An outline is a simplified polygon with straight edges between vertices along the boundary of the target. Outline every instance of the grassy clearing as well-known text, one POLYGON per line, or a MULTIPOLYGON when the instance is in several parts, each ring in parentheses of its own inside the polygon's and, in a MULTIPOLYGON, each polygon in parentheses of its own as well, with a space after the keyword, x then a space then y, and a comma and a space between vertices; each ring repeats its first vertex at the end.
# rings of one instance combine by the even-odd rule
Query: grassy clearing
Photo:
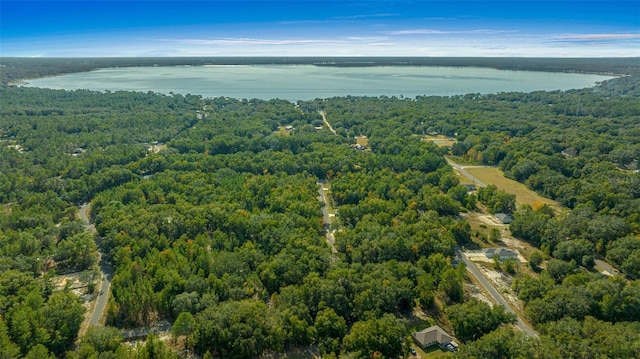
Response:
POLYGON ((451 353, 447 351, 442 349, 436 345, 431 345, 433 346, 428 347, 423 350, 424 349, 417 347, 419 346, 414 346, 414 348, 416 348, 417 353, 420 358, 426 359, 439 358, 443 358, 449 356, 446 354, 451 354, 451 353))
POLYGON ((433 136, 429 135, 421 136, 421 140, 427 142, 432 142, 438 146, 439 147, 451 147, 456 141, 446 136, 441 135, 433 136))
POLYGON ((500 189, 512 194, 516 194, 516 202, 518 206, 525 204, 533 205, 534 202, 541 202, 547 204, 557 212, 562 211, 562 206, 555 201, 541 196, 529 189, 523 184, 505 177, 500 169, 491 167, 483 167, 479 168, 467 168, 464 170, 474 176, 484 183, 496 185, 500 189))
POLYGON ((469 178, 463 175, 456 169, 454 169, 454 172, 457 176, 459 180, 459 183, 463 185, 468 184, 474 184, 474 182, 469 178))
POLYGON ((274 131, 274 134, 279 135, 286 136, 290 136, 291 134, 292 133, 288 130, 287 130, 285 126, 280 126, 279 125, 278 130, 274 131))
POLYGON ((368 142, 369 140, 367 136, 356 136, 356 143, 363 146, 368 146, 368 142))

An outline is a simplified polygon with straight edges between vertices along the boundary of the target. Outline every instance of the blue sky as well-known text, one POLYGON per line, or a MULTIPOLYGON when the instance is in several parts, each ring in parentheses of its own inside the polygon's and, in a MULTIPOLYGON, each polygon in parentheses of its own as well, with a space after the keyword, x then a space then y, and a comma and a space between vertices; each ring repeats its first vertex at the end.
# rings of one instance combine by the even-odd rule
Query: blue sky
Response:
POLYGON ((64 1, 0 0, 0 56, 50 56, 54 57, 103 56, 512 56, 599 57, 640 56, 640 0, 626 1, 567 0, 549 1, 516 0, 504 1, 355 0, 235 1, 202 0, 198 1, 92 1, 70 0, 64 1))

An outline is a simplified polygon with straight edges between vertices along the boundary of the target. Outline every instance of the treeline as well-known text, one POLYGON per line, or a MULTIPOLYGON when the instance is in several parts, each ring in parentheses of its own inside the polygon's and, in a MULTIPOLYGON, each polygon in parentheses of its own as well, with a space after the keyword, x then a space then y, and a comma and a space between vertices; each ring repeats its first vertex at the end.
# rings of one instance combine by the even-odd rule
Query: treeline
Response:
POLYGON ((541 352, 540 357, 572 356, 571 352, 618 357, 637 351, 638 282, 581 273, 579 266, 592 266, 598 255, 604 255, 632 277, 638 272, 639 174, 632 169, 638 159, 639 101, 629 96, 610 97, 587 90, 548 93, 481 95, 409 99, 346 97, 297 103, 119 92, 59 91, 11 87, 0 89, 0 342, 3 355, 139 358, 176 356, 154 336, 143 346, 128 350, 116 328, 91 329, 72 351, 83 312, 78 300, 69 290, 53 291, 50 280, 57 272, 84 271, 89 278, 96 265, 95 244, 75 215, 79 205, 90 200, 101 248, 116 268, 106 322, 114 328, 139 327, 164 318, 173 322, 173 335, 182 339, 185 346, 203 356, 250 357, 311 345, 326 357, 399 357, 408 354, 409 314, 418 305, 463 342, 461 357, 528 357, 541 352), (511 232, 537 246, 550 261, 531 260, 539 275, 519 278, 514 287, 525 303, 525 311, 541 334, 541 339, 526 339, 512 332, 510 315, 469 299, 464 290, 466 268, 452 265, 456 246, 470 243, 471 227, 458 214, 475 209, 478 199, 493 211, 516 212, 511 232), (463 160, 502 166, 507 174, 544 193, 548 178, 556 178, 553 197, 571 209, 565 216, 543 206, 516 208, 512 197, 491 186, 476 194, 468 194, 442 156, 449 151, 421 139, 433 131, 459 139, 450 151, 463 160), (330 180, 332 202, 337 210, 334 254, 327 245, 317 182, 330 180), (324 128, 317 110, 324 110, 338 136, 324 128), (356 135, 368 135, 369 143, 365 151, 354 147, 356 135), (629 345, 605 346, 620 335, 629 338, 629 345))

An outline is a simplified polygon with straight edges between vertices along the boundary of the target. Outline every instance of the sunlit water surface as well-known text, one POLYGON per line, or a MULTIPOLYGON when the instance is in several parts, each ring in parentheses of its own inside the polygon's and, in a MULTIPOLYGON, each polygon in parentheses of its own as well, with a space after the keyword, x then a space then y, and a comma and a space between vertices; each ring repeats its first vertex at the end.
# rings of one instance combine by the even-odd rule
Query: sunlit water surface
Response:
POLYGON ((214 66, 140 67, 114 68, 29 80, 27 86, 71 90, 82 89, 119 91, 119 90, 200 95, 207 97, 220 97, 272 99, 277 98, 295 101, 340 96, 394 96, 401 97, 462 95, 470 93, 529 92, 540 90, 564 90, 591 87, 598 82, 612 78, 607 76, 587 74, 510 71, 471 67, 336 67, 305 65, 249 65, 239 66, 218 65, 214 66))

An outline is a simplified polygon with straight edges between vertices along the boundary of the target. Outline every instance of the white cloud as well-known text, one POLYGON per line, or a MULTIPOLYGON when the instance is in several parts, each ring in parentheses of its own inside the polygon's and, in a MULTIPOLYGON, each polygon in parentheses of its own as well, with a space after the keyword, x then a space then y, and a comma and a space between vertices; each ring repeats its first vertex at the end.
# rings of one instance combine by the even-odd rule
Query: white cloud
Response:
POLYGON ((399 44, 392 42, 373 42, 371 43, 367 43, 368 46, 377 46, 384 47, 395 46, 399 44))
POLYGON ((516 33, 519 31, 511 30, 502 30, 482 29, 460 30, 448 30, 426 29, 407 29, 403 30, 384 31, 381 33, 388 35, 396 36, 405 35, 441 35, 464 34, 497 34, 512 33, 516 33))
POLYGON ((272 46, 295 45, 322 44, 331 44, 344 43, 344 41, 336 40, 303 39, 265 39, 243 38, 221 38, 219 39, 166 39, 162 41, 174 42, 186 44, 205 45, 261 45, 272 46))
POLYGON ((640 34, 624 33, 610 34, 606 34, 587 34, 567 35, 557 36, 556 39, 561 40, 573 40, 577 41, 582 40, 588 41, 599 40, 607 41, 605 40, 619 40, 636 39, 640 39, 640 34))
POLYGON ((398 14, 388 13, 381 13, 377 14, 366 14, 347 16, 339 16, 333 17, 330 19, 341 20, 353 20, 364 19, 379 18, 394 17, 399 16, 398 14))

